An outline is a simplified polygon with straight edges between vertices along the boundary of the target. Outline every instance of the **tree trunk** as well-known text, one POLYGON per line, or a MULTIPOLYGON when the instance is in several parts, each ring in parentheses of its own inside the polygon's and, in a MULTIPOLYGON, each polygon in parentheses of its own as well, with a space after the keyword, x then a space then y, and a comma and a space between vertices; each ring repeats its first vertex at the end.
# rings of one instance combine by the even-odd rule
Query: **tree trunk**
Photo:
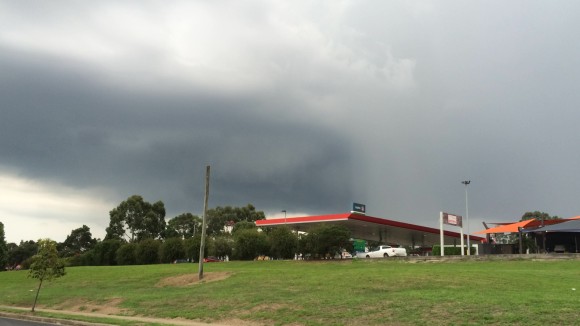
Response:
POLYGON ((40 281, 37 291, 35 298, 35 300, 32 308, 32 312, 34 312, 38 297, 41 287, 43 281, 41 278, 40 281))

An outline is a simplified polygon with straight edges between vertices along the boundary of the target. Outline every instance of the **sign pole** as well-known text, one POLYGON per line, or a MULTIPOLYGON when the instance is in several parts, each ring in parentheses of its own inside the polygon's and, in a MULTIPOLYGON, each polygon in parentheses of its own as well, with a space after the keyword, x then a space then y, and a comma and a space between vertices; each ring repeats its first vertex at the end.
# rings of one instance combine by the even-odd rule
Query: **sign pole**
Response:
POLYGON ((444 256, 444 240, 443 223, 443 212, 440 212, 440 249, 440 255, 443 256, 444 256))
POLYGON ((465 252, 464 245, 464 240, 463 227, 462 225, 460 229, 461 243, 461 256, 464 256, 464 250, 465 252))

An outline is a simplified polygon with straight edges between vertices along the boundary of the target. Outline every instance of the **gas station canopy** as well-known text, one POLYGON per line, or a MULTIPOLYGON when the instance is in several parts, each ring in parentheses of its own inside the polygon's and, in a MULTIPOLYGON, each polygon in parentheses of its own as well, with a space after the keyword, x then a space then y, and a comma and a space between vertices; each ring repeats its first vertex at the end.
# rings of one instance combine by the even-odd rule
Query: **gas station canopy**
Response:
MULTIPOLYGON (((350 212, 350 213, 297 217, 280 218, 261 220, 256 221, 257 227, 277 227, 286 225, 293 230, 303 232, 307 232, 314 227, 321 225, 339 225, 347 227, 351 232, 352 237, 356 239, 376 241, 386 244, 394 245, 417 246, 431 246, 440 243, 440 230, 433 228, 402 222, 369 216, 363 214, 350 212)), ((445 244, 449 244, 460 243, 460 233, 444 230, 444 238, 445 244)), ((485 240, 483 238, 471 235, 470 238, 472 242, 485 240)))

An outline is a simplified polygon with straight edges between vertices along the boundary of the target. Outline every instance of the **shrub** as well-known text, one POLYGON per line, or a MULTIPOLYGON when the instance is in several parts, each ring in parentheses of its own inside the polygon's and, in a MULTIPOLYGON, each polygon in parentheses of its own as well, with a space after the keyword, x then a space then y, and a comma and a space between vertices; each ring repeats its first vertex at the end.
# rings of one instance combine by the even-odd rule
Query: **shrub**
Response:
MULTIPOLYGON (((461 247, 445 247, 444 255, 461 255, 461 247)), ((432 251, 432 255, 435 256, 440 256, 441 253, 439 245, 434 245, 432 251)), ((469 253, 474 256, 476 252, 475 248, 471 248, 471 252, 469 253)))
POLYGON ((270 248, 270 252, 273 258, 292 259, 297 251, 298 241, 297 236, 287 227, 277 227, 269 233, 268 237, 270 248))
POLYGON ((260 255, 267 255, 269 247, 266 235, 256 229, 244 229, 236 232, 234 236, 235 242, 235 246, 234 257, 241 260, 251 260, 255 258, 260 255))
POLYGON ((137 261, 136 258, 136 252, 137 244, 133 243, 127 243, 123 245, 117 250, 116 256, 117 264, 120 265, 135 265, 137 261))
POLYGON ((136 263, 142 265, 159 263, 159 254, 160 242, 156 240, 152 239, 145 239, 138 243, 135 251, 136 263))
POLYGON ((182 259, 186 257, 185 252, 185 248, 183 240, 180 238, 168 238, 165 242, 161 244, 159 253, 160 257, 162 263, 170 263, 178 259, 182 259))
POLYGON ((333 256, 337 253, 340 253, 342 249, 346 249, 348 251, 352 251, 352 244, 350 241, 350 230, 343 226, 328 226, 322 225, 313 229, 305 236, 301 238, 299 249, 303 254, 310 255, 321 258, 327 255, 333 256))
POLYGON ((218 236, 211 242, 211 246, 208 251, 209 255, 220 257, 224 257, 226 256, 231 257, 233 252, 233 239, 229 236, 218 236))
MULTIPOLYGON (((197 237, 190 238, 185 240, 185 251, 186 257, 192 261, 192 262, 199 261, 199 256, 201 241, 201 236, 195 236, 197 237)), ((207 254, 208 250, 206 249, 208 248, 207 243, 205 247, 204 253, 207 254)))
POLYGON ((86 264, 86 257, 88 252, 87 252, 83 254, 76 254, 76 255, 64 258, 64 262, 66 267, 79 266, 87 265, 86 264))
POLYGON ((96 244, 94 248, 88 251, 92 253, 87 255, 88 261, 85 263, 88 265, 93 265, 97 266, 106 265, 117 265, 116 256, 116 252, 121 246, 125 242, 120 240, 114 239, 108 239, 110 240, 105 240, 96 244))

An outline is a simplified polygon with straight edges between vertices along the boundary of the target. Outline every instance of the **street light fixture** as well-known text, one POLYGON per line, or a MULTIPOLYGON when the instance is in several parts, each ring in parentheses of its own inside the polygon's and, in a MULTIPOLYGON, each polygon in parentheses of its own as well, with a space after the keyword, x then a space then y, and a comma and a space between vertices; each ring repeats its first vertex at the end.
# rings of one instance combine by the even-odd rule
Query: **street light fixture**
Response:
POLYGON ((467 229, 466 227, 467 235, 467 254, 469 257, 471 249, 470 244, 470 237, 469 224, 468 205, 468 196, 467 187, 470 183, 471 181, 469 180, 464 181, 460 182, 465 185, 465 192, 466 212, 466 219, 467 229))
POLYGON ((286 217, 287 211, 285 210, 280 211, 284 213, 284 218, 285 224, 287 224, 287 220, 286 217))

